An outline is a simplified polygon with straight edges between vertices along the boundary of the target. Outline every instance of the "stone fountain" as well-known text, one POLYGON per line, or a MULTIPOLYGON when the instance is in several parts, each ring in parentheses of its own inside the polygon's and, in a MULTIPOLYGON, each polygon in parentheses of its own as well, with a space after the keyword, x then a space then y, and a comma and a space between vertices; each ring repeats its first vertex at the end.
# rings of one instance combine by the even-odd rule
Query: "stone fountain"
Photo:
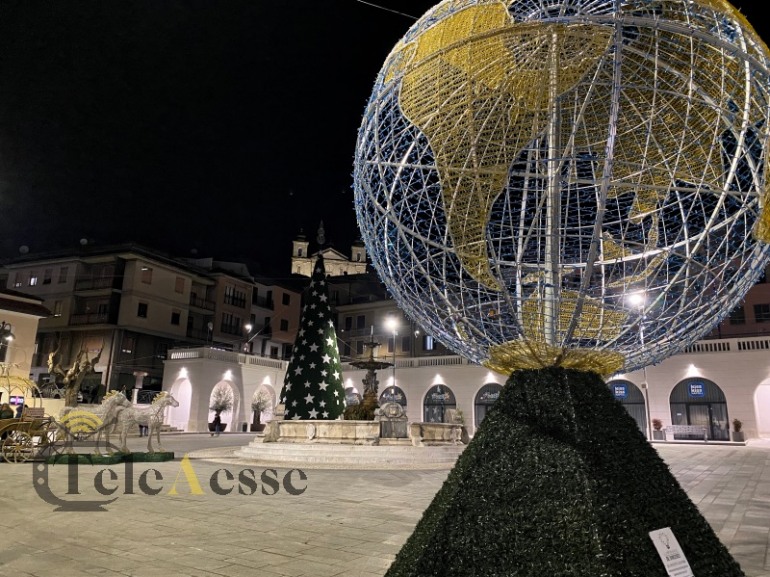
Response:
POLYGON ((360 369, 364 369, 367 371, 366 375, 362 380, 364 387, 364 399, 369 395, 373 395, 375 400, 378 398, 378 381, 376 377, 376 371, 384 369, 393 366, 393 363, 375 360, 374 355, 374 349, 381 344, 376 342, 372 336, 370 341, 364 343, 364 347, 369 349, 369 356, 367 360, 354 361, 349 364, 360 369))

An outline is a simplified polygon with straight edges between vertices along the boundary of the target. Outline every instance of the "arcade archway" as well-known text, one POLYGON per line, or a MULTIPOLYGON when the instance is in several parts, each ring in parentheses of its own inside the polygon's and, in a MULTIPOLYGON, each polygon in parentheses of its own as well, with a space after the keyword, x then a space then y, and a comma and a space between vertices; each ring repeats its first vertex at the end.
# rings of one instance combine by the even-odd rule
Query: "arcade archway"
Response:
POLYGON ((226 425, 224 431, 234 432, 234 426, 238 412, 240 400, 237 389, 228 381, 222 380, 213 387, 209 400, 209 409, 208 422, 212 423, 216 412, 211 408, 214 400, 220 396, 230 399, 230 408, 226 410, 222 410, 220 414, 221 424, 226 425))
MULTIPOLYGON (((688 425, 706 428, 707 439, 720 440, 729 440, 729 419, 725 395, 717 384, 707 379, 699 378, 688 378, 677 384, 672 391, 670 397, 671 421, 673 425, 688 425)), ((687 438, 686 434, 677 434, 674 438, 681 439, 687 438)), ((697 439, 697 434, 691 436, 697 439)))
POLYGON ((430 422, 441 423, 445 422, 446 411, 450 409, 456 409, 456 401, 454 393, 445 385, 437 385, 430 388, 426 394, 424 400, 424 413, 423 418, 424 422, 430 422))
POLYGON ((476 394, 474 402, 474 427, 478 428, 488 412, 498 399, 503 388, 503 386, 497 383, 487 383, 476 394))
POLYGON ((362 397, 359 391, 354 387, 347 387, 345 390, 346 406, 352 406, 360 404, 362 401, 362 397))
POLYGON ((380 405, 390 402, 400 404, 405 410, 407 405, 407 398, 403 390, 397 386, 390 386, 385 388, 380 395, 380 405))
POLYGON ((647 416, 645 400, 643 393, 634 383, 626 380, 613 380, 608 383, 609 388, 616 400, 620 402, 629 414, 635 421, 641 432, 646 435, 647 427, 647 416))
POLYGON ((169 393, 180 403, 177 407, 168 407, 167 417, 169 425, 185 431, 189 431, 189 422, 191 417, 192 395, 192 384, 188 378, 179 378, 173 384, 169 393))

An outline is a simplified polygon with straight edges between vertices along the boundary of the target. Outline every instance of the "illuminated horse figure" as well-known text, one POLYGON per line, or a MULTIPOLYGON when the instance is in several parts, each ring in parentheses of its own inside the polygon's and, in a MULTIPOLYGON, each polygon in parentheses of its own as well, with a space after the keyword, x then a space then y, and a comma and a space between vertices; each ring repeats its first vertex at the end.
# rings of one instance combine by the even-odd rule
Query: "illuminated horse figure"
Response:
POLYGON ((124 394, 116 391, 112 391, 106 394, 101 405, 105 408, 97 413, 102 418, 102 424, 96 431, 97 435, 96 439, 94 452, 99 454, 99 444, 104 433, 104 442, 105 448, 108 454, 113 453, 112 446, 110 442, 110 433, 114 431, 120 420, 121 413, 134 407, 124 394))
POLYGON ((140 408, 132 407, 120 412, 118 419, 118 425, 120 428, 121 452, 129 452, 126 442, 129 429, 133 426, 143 425, 148 427, 148 443, 147 450, 150 454, 155 452, 152 443, 153 433, 156 437, 158 450, 162 451, 160 436, 160 431, 164 416, 164 412, 167 407, 178 407, 179 403, 172 395, 167 392, 160 392, 154 399, 150 406, 140 408))
POLYGON ((99 454, 99 443, 103 431, 107 433, 105 444, 109 445, 109 432, 118 421, 119 415, 133 406, 123 393, 113 391, 104 396, 101 405, 89 410, 72 407, 66 407, 59 413, 59 419, 54 422, 64 438, 64 444, 67 453, 73 453, 73 442, 78 439, 90 438, 93 434, 97 435, 94 452, 99 454))

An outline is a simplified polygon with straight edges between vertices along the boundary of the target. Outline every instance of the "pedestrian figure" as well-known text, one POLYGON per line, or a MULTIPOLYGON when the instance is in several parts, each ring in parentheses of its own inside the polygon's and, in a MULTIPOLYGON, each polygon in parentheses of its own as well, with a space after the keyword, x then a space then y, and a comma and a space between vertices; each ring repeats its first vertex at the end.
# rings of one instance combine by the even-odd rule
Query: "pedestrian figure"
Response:
MULTIPOLYGON (((8 403, 3 403, 0 407, 0 419, 10 419, 14 418, 14 411, 8 403)), ((9 433, 6 430, 0 437, 0 439, 5 439, 9 433)))
POLYGON ((212 438, 214 436, 218 436, 220 435, 220 431, 221 419, 219 415, 220 414, 216 414, 213 421, 214 429, 214 430, 211 434, 212 438))
POLYGON ((14 412, 12 407, 7 403, 3 403, 0 407, 0 419, 10 419, 14 418, 14 412))

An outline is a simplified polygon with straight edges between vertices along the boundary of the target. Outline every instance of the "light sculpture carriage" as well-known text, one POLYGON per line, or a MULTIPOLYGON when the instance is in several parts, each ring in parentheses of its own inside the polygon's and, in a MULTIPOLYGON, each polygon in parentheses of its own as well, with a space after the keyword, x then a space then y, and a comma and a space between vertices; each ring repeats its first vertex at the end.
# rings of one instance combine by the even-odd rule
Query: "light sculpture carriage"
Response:
POLYGON ((0 456, 5 463, 20 463, 28 461, 54 444, 56 431, 55 424, 52 418, 44 415, 40 392, 36 384, 31 380, 11 374, 9 365, 0 362, 0 393, 4 393, 8 399, 20 397, 26 408, 26 415, 7 419, 0 419, 0 456))
POLYGON ((591 370, 604 374, 636 369, 674 354, 710 330, 733 308, 762 273, 769 256, 770 209, 766 209, 766 155, 770 106, 767 48, 745 19, 729 4, 720 0, 491 0, 445 0, 425 14, 392 50, 379 74, 360 129, 355 158, 355 199, 358 222, 374 265, 402 309, 456 352, 501 372, 554 365, 591 370))

